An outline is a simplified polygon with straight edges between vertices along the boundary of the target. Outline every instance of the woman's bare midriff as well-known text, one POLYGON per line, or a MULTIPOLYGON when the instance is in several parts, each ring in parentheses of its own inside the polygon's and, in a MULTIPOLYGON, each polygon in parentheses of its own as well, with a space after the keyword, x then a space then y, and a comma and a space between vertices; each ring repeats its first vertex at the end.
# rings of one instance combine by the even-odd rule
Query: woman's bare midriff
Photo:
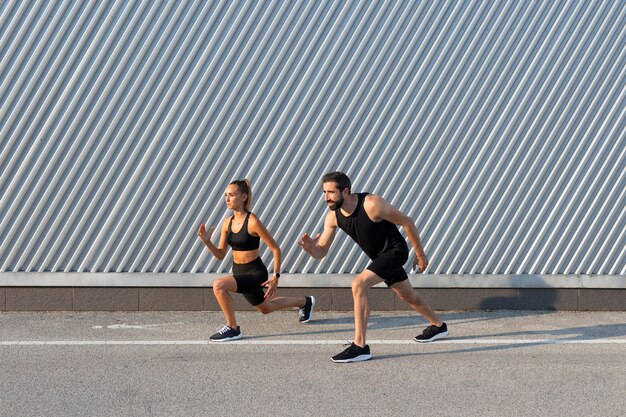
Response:
POLYGON ((259 249, 244 251, 237 251, 233 250, 232 252, 233 258, 233 262, 239 264, 244 264, 249 263, 253 261, 258 258, 259 254, 259 249))

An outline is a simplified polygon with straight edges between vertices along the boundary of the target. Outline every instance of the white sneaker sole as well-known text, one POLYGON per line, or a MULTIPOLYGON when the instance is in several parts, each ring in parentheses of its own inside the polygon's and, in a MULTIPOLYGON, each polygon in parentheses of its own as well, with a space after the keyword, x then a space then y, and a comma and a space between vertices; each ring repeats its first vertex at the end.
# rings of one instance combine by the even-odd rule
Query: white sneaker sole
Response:
POLYGON ((449 331, 445 331, 434 336, 429 339, 422 340, 415 338, 414 339, 416 342, 421 343, 426 343, 431 342, 444 337, 448 335, 449 333, 449 331))
POLYGON ((308 323, 312 320, 313 316, 314 309, 315 305, 315 299, 312 295, 311 297, 311 311, 310 315, 308 319, 304 321, 301 321, 299 322, 303 324, 308 323))
POLYGON ((347 363, 365 361, 371 359, 372 355, 370 354, 364 354, 353 358, 336 360, 332 358, 331 357, 332 362, 339 363, 347 363))

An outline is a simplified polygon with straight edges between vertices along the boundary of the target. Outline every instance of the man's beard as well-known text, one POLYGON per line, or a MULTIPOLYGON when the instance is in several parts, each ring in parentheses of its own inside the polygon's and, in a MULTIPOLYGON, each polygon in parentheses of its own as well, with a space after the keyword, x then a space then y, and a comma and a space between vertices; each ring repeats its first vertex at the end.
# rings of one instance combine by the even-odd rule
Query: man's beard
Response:
POLYGON ((329 205, 329 209, 333 211, 339 210, 344 201, 344 198, 342 196, 340 199, 334 202, 330 203, 328 203, 329 205))

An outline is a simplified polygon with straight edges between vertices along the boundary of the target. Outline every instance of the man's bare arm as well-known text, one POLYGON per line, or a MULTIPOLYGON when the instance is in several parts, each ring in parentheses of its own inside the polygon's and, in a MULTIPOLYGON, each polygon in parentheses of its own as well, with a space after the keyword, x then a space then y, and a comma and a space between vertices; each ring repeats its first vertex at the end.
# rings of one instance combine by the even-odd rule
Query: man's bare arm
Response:
POLYGON ((419 271, 424 272, 429 262, 424 250, 414 221, 395 207, 385 201, 382 197, 375 195, 368 195, 364 203, 364 208, 369 217, 374 221, 386 220, 392 223, 403 227, 411 244, 415 251, 416 257, 413 261, 413 268, 417 271, 419 266, 419 271))
POLYGON ((313 238, 306 233, 302 235, 298 242, 301 248, 307 252, 312 257, 316 259, 321 259, 326 256, 336 234, 336 220, 334 212, 328 212, 324 222, 324 229, 322 233, 319 233, 313 238))

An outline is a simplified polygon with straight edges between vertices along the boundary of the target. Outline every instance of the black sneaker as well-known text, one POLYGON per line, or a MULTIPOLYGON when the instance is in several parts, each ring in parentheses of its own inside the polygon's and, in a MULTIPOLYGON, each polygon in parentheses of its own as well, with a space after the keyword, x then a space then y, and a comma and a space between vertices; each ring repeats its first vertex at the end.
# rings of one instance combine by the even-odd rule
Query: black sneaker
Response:
POLYGON ((446 323, 444 323, 439 327, 432 325, 428 326, 422 333, 422 334, 415 337, 414 340, 417 342, 430 342, 444 337, 449 334, 446 323))
POLYGON ((304 298, 306 299, 304 307, 299 309, 299 323, 308 323, 312 319, 315 303, 315 298, 312 296, 308 296, 304 298))
POLYGON ((216 333, 210 336, 210 340, 214 342, 224 342, 229 341, 236 340, 241 338, 241 333, 239 325, 236 330, 226 325, 224 325, 218 329, 216 333))
POLYGON ((352 342, 348 346, 345 350, 331 358, 332 361, 338 363, 345 363, 362 361, 369 360, 371 357, 370 350, 368 345, 362 348, 352 342))

